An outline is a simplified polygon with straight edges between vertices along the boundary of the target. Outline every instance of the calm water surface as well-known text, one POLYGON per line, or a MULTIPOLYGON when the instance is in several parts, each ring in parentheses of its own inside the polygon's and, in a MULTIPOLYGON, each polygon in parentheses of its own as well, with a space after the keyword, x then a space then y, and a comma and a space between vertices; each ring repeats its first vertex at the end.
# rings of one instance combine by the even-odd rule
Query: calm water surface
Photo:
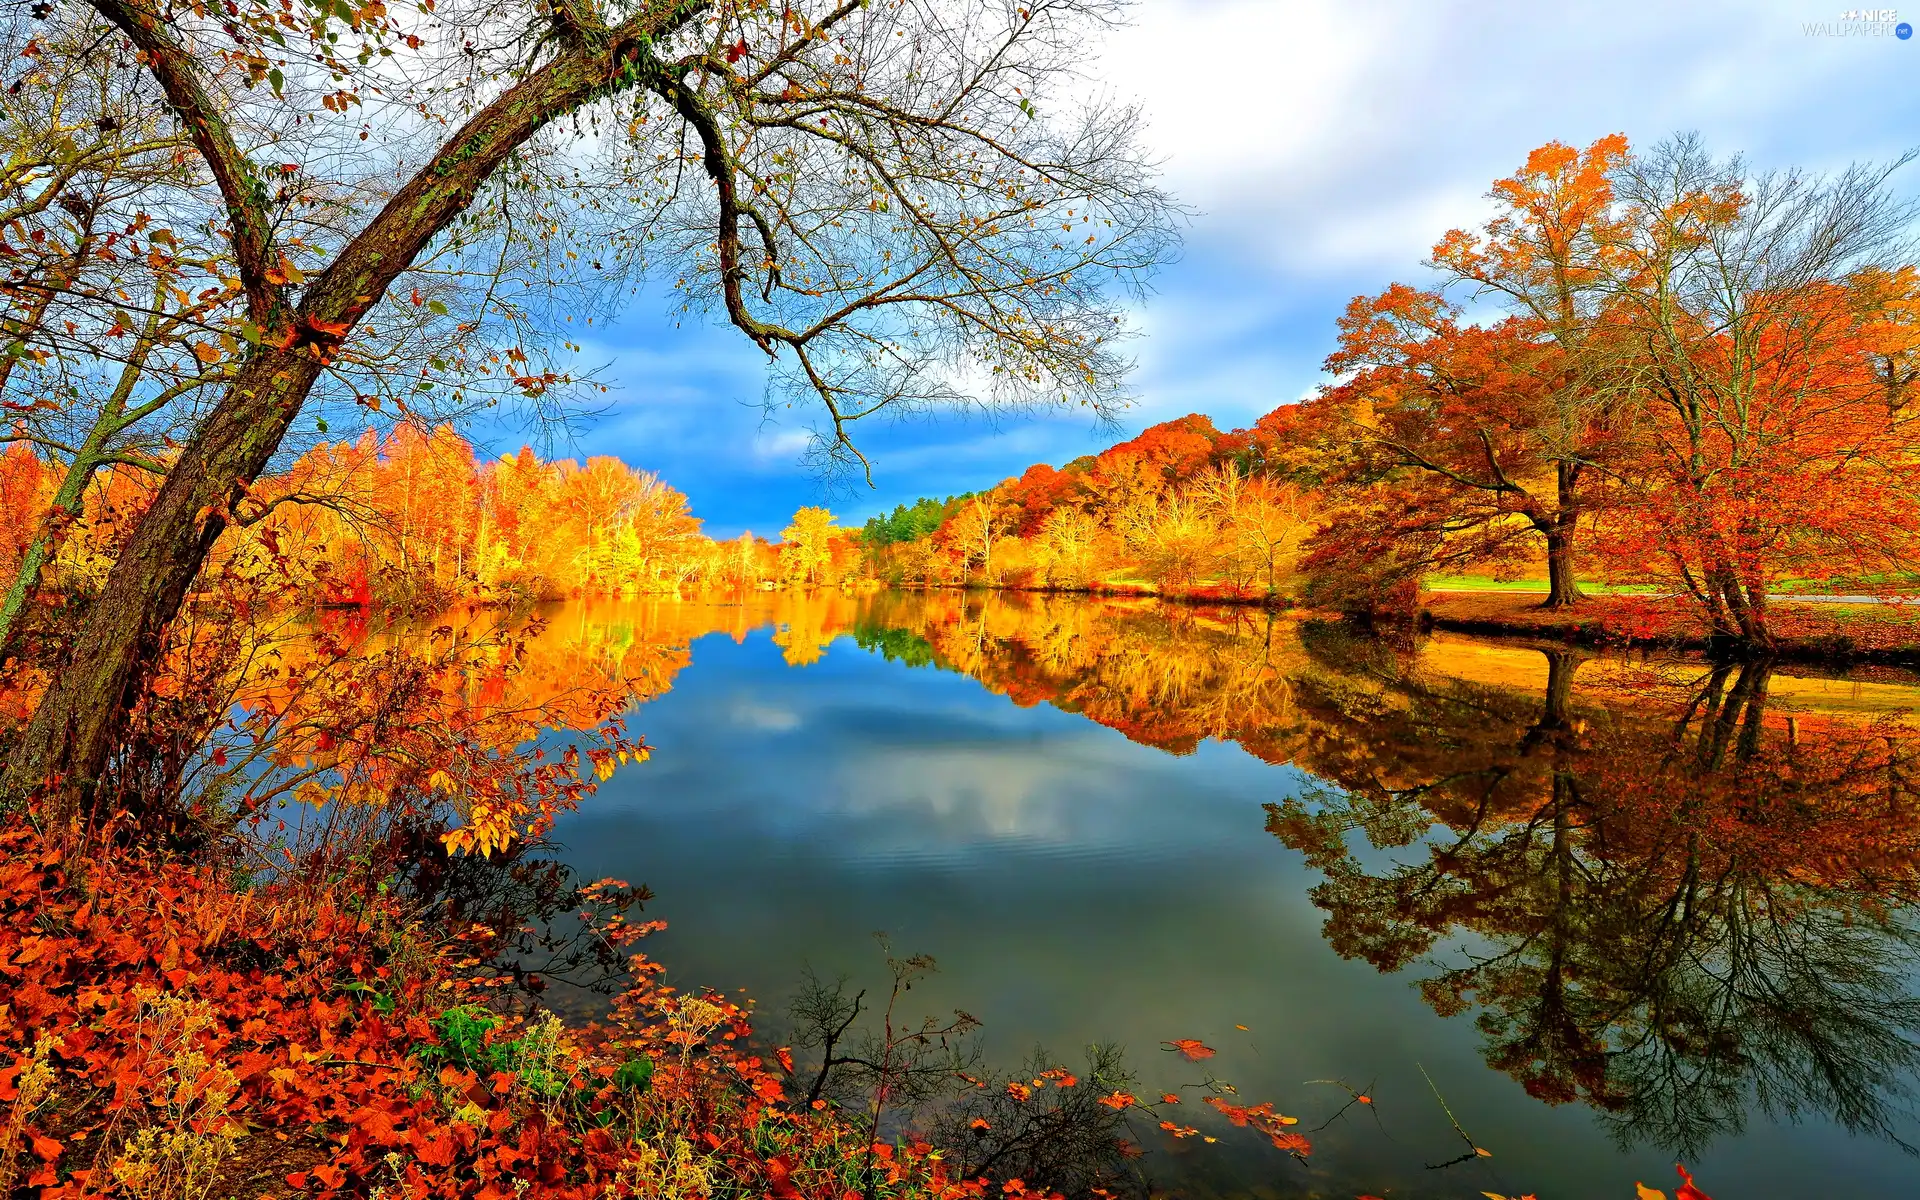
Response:
POLYGON ((939 960, 939 975, 911 994, 916 1010, 978 1014, 988 1059, 1010 1069, 1038 1042, 1072 1064, 1091 1040, 1124 1042, 1147 1095, 1214 1075, 1316 1127, 1346 1101, 1341 1079, 1375 1098, 1316 1134, 1309 1167, 1236 1130, 1211 1147, 1138 1126, 1153 1177, 1182 1194, 1449 1196, 1533 1192, 1548 1200, 1627 1200, 1637 1178, 1670 1191, 1681 1155, 1713 1197, 1920 1195, 1920 1165, 1894 1139, 1920 1140, 1905 1091, 1915 1083, 1913 885, 1920 826, 1901 731, 1874 722, 1920 696, 1905 678, 1842 681, 1602 659, 1454 638, 1401 647, 1251 612, 1038 596, 776 594, 746 599, 562 606, 543 638, 650 694, 631 722, 655 750, 651 762, 621 770, 556 833, 575 868, 650 886, 669 929, 647 944, 678 985, 746 992, 777 1012, 805 967, 872 985, 884 977, 872 932, 939 960), (1492 1157, 1432 1171, 1463 1148, 1434 1092, 1492 1157), (1158 1046, 1195 1037, 1220 1051, 1202 1070, 1158 1046))

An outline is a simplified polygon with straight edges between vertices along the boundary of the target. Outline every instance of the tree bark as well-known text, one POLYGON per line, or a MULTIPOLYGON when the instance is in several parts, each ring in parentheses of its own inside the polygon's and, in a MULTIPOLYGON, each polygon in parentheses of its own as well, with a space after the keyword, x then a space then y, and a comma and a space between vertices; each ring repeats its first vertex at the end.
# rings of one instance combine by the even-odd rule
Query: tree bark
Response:
POLYGON ((340 253, 293 307, 282 291, 264 283, 267 223, 243 181, 252 176, 212 102, 198 87, 195 65, 159 16, 136 0, 94 0, 96 7, 139 46, 221 185, 234 219, 236 254, 262 339, 185 449, 91 607, 68 665, 57 672, 0 778, 0 806, 39 796, 45 818, 59 823, 104 800, 97 787, 164 650, 165 633, 209 551, 227 524, 226 514, 263 470, 303 404, 327 357, 436 235, 470 204, 479 187, 513 152, 549 122, 606 91, 655 81, 650 39, 691 18, 692 3, 638 15, 596 42, 570 45, 471 118, 340 253))
POLYGON ((1576 583, 1573 536, 1571 528, 1565 528, 1558 521, 1547 531, 1549 591, 1543 607, 1551 609, 1571 607, 1585 597, 1576 583))
POLYGON ((252 482, 263 469, 319 372, 318 360, 288 351, 265 353, 249 363, 169 475, 90 610, 70 663, 54 677, 0 781, 0 796, 12 800, 44 788, 48 815, 59 820, 93 801, 99 779, 164 648, 164 633, 225 522, 215 511, 236 495, 236 481, 252 482))
POLYGON ((1584 597, 1577 584, 1575 574, 1575 543, 1579 513, 1578 464, 1561 461, 1556 464, 1557 506, 1553 516, 1541 527, 1548 546, 1549 593, 1543 607, 1550 609, 1571 607, 1584 597))

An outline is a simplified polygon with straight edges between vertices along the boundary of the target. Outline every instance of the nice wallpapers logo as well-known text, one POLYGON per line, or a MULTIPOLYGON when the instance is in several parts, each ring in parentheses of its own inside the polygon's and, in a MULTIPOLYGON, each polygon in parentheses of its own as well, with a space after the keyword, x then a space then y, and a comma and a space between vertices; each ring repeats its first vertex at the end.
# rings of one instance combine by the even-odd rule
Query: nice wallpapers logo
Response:
POLYGON ((1896 9, 1851 9, 1841 12, 1838 20, 1831 22, 1805 22, 1802 30, 1808 37, 1892 37, 1903 41, 1911 39, 1913 32, 1911 23, 1901 20, 1896 9))

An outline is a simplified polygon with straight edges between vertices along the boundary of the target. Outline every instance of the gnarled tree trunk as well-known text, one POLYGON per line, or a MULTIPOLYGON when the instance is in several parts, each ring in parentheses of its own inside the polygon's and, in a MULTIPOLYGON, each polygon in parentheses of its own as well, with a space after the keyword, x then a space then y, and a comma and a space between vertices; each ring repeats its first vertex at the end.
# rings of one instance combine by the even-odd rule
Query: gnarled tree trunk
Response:
POLYGON ((250 184, 253 173, 198 80, 198 67, 159 14, 139 0, 94 0, 95 7, 136 43, 219 183, 233 217, 235 254, 254 322, 267 332, 171 470, 87 616, 69 663, 58 672, 0 778, 0 804, 39 796, 43 818, 61 822, 96 801, 98 783, 164 648, 164 635, 234 506, 266 466, 304 402, 329 353, 447 224, 470 204, 481 183, 540 128, 600 93, 649 79, 650 38, 690 16, 686 5, 632 19, 602 38, 579 39, 468 120, 340 253, 294 307, 271 278, 271 227, 250 184))
POLYGON ((1547 542, 1548 554, 1549 594, 1543 606, 1550 609, 1570 607, 1583 598, 1575 577, 1575 544, 1580 506, 1578 485, 1580 469, 1578 464, 1563 460, 1556 463, 1557 507, 1552 516, 1539 526, 1547 542))

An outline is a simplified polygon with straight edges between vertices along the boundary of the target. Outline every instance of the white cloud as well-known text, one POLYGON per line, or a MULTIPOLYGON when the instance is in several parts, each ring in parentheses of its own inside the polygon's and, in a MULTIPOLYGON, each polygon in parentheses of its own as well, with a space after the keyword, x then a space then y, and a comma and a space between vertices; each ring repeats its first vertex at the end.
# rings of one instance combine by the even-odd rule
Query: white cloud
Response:
POLYGON ((812 434, 806 430, 763 427, 755 436, 753 444, 753 455, 762 461, 774 460, 784 464, 790 463, 801 455, 812 441, 812 434))
POLYGON ((1888 138, 1912 137, 1885 102, 1912 96, 1913 44, 1808 38, 1801 25, 1834 15, 1818 4, 1595 4, 1275 3, 1270 0, 1147 0, 1134 25, 1113 35, 1102 61, 1106 76, 1144 102, 1173 188, 1206 211, 1193 232, 1196 247, 1218 240, 1283 271, 1412 263, 1448 225, 1472 219, 1491 180, 1517 167, 1527 150, 1553 137, 1578 143, 1619 130, 1644 144, 1681 129, 1702 129, 1714 145, 1819 166, 1894 149, 1888 138), (1874 105, 1848 128, 1821 127, 1817 113, 1841 98, 1874 105))
POLYGON ((753 730, 769 732, 790 732, 800 727, 802 720, 798 713, 792 709, 742 698, 735 701, 728 709, 728 716, 733 723, 753 730))
MULTIPOLYGON (((1807 38, 1801 26, 1836 16, 1823 0, 1768 4, 1631 0, 1546 5, 1518 0, 1443 3, 1415 0, 1140 0, 1131 26, 1114 32, 1087 70, 1121 96, 1140 100, 1148 115, 1150 149, 1165 159, 1168 186, 1199 211, 1184 259, 1167 270, 1138 321, 1141 404, 1123 416, 1127 431, 1195 410, 1234 426, 1314 387, 1344 301, 1394 281, 1425 282, 1419 263, 1444 230, 1482 218, 1487 188, 1548 139, 1580 144, 1619 131, 1643 146, 1677 131, 1698 130, 1717 152, 1746 152, 1756 166, 1827 170, 1920 143, 1920 46, 1911 41, 1807 38)), ((664 472, 725 530, 819 498, 820 488, 799 463, 808 413, 781 411, 779 426, 761 425, 762 358, 737 333, 697 324, 671 328, 651 310, 606 333, 623 387, 593 440, 664 472)), ((986 423, 945 420, 905 429, 871 423, 858 436, 875 457, 881 492, 862 496, 861 507, 886 508, 919 494, 985 487, 1038 461, 1058 463, 1106 443, 1086 422, 1054 415, 986 423)))

